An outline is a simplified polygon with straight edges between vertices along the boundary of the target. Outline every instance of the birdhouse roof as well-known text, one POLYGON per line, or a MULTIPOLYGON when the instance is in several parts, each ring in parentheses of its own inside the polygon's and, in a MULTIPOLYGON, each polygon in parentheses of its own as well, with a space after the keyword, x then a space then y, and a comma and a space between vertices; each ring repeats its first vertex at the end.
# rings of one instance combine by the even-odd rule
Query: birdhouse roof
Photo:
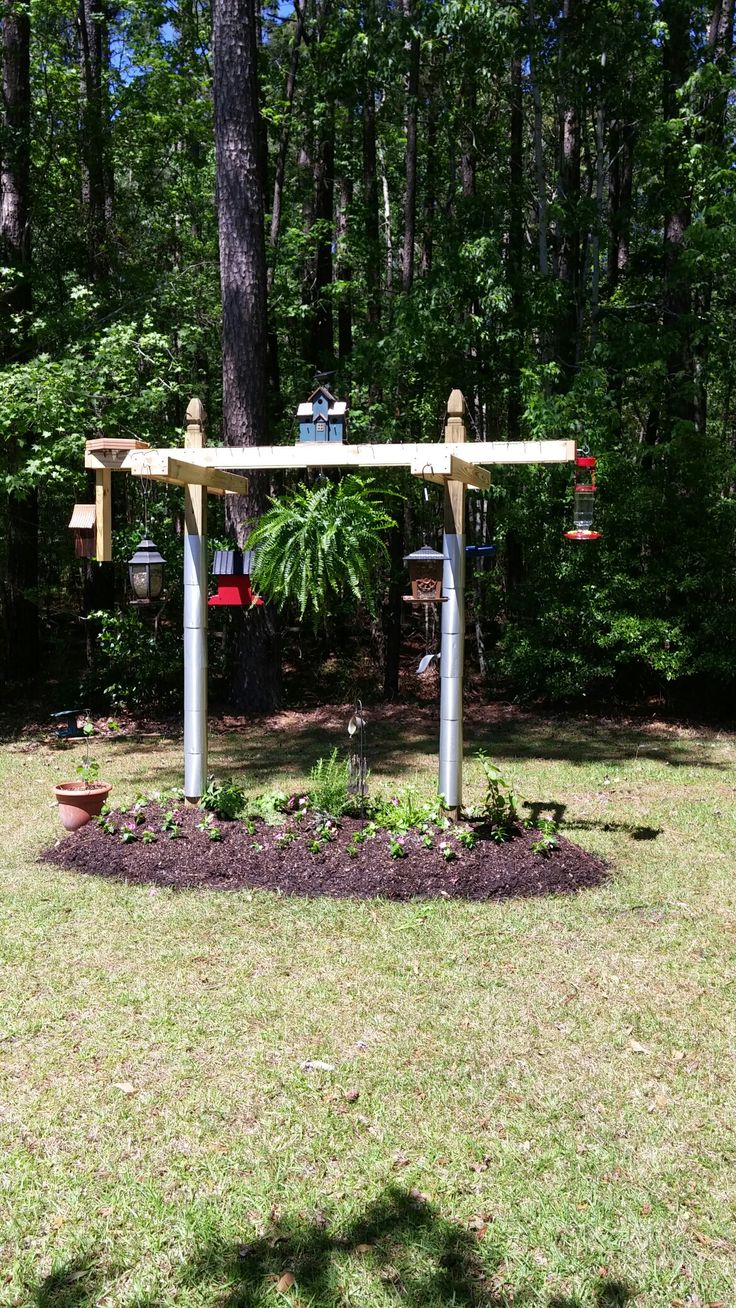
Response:
POLYGON ((430 546, 425 545, 404 557, 404 562, 414 561, 419 562, 428 562, 444 560, 444 555, 434 549, 430 546))
POLYGON ((326 386, 319 386, 309 395, 308 400, 311 403, 317 396, 324 395, 331 403, 335 403, 335 398, 326 386))
POLYGON ((82 530, 85 529, 94 529, 95 525, 96 511, 96 506, 93 504, 75 504, 73 510, 71 518, 68 525, 70 529, 82 530))
POLYGON ((237 549, 233 550, 220 550, 214 552, 212 571, 213 576, 249 576, 252 570, 254 557, 254 551, 243 551, 237 549))

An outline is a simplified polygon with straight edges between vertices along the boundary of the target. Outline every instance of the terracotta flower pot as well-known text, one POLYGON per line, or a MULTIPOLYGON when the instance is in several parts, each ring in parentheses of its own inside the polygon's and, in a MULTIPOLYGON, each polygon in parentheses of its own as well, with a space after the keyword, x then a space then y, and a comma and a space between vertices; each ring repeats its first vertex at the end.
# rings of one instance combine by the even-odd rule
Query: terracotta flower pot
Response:
POLYGON ((54 791, 59 807, 59 816, 64 827, 69 831, 74 831, 89 822, 92 817, 98 816, 111 789, 111 784, 95 782, 86 787, 78 782, 70 781, 55 786, 54 791))

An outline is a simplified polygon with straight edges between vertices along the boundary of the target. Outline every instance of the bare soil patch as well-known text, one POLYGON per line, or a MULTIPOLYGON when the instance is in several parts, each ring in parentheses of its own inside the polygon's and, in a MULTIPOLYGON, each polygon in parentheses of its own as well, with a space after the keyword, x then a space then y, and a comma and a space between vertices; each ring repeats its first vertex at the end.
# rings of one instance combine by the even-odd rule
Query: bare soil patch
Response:
POLYGON ((572 893, 601 884, 609 876, 608 864, 559 835, 557 848, 546 854, 534 853, 532 845, 540 833, 519 827, 511 839, 498 845, 482 822, 467 823, 476 840, 471 849, 459 842, 453 828, 432 833, 432 848, 426 847, 419 832, 403 836, 403 857, 392 857, 388 832, 382 831, 360 844, 355 839, 362 829, 360 820, 344 818, 330 839, 321 839, 317 851, 314 829, 290 817, 277 827, 262 821, 215 821, 221 838, 214 840, 198 826, 206 815, 193 808, 174 811, 175 835, 163 828, 165 812, 153 802, 146 807, 144 825, 129 813, 112 812, 108 818, 112 833, 92 823, 43 852, 41 860, 85 874, 182 890, 268 890, 287 895, 393 899, 446 898, 482 900, 572 893))

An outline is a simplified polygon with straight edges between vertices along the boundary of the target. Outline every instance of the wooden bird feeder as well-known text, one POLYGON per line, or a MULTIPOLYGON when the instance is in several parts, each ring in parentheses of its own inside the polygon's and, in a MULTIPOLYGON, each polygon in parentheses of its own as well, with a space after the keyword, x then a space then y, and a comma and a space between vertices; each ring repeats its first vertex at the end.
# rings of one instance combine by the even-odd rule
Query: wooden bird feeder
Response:
POLYGON ((95 550, 96 508, 94 504, 75 504, 68 526, 73 533, 75 557, 90 559, 95 557, 95 550))
POLYGON ((229 606, 250 607, 263 605, 265 601, 259 596, 254 595, 251 587, 250 574, 253 564, 254 551, 242 551, 238 549, 215 551, 212 570, 218 585, 217 593, 209 598, 208 606, 229 606))
POLYGON ((403 558, 408 567, 412 590, 411 595, 403 596, 405 603, 422 604, 445 602, 446 598, 442 594, 442 585, 443 569, 445 560, 444 555, 426 545, 403 558))

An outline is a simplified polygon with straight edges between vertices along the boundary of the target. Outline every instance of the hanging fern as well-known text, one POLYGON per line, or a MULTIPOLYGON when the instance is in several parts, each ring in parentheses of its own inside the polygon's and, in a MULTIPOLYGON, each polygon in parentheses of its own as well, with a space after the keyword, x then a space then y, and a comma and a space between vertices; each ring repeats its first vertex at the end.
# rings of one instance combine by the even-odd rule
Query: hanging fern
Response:
POLYGON ((256 550, 253 572, 254 581, 259 590, 280 608, 294 602, 302 619, 308 613, 314 626, 333 600, 351 596, 358 602, 363 601, 374 614, 377 573, 380 564, 387 561, 387 552, 381 535, 395 523, 383 508, 371 481, 349 476, 337 482, 323 481, 311 488, 301 487, 281 498, 272 500, 272 506, 261 518, 248 540, 248 548, 256 550))

